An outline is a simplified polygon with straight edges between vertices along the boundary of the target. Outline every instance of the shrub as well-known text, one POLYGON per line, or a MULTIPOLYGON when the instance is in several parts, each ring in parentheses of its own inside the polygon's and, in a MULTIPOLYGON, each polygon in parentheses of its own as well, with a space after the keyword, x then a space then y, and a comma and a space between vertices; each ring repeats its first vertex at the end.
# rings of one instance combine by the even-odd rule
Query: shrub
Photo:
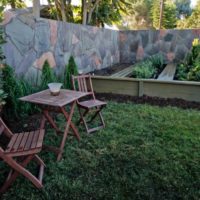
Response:
POLYGON ((183 63, 179 64, 178 64, 176 68, 176 70, 175 79, 185 81, 183 80, 187 80, 187 76, 188 70, 185 64, 183 63))
POLYGON ((68 89, 72 89, 71 78, 72 75, 78 75, 78 69, 73 56, 72 55, 69 59, 68 65, 66 65, 64 77, 64 87, 68 89))
POLYGON ((41 79, 41 83, 39 88, 42 89, 47 89, 48 87, 48 83, 56 81, 56 78, 51 68, 50 67, 49 63, 47 62, 49 61, 45 61, 44 66, 43 64, 41 79))
POLYGON ((152 62, 153 67, 157 70, 157 75, 159 75, 160 71, 161 73, 164 67, 164 60, 162 54, 157 54, 155 55, 154 55, 149 58, 150 62, 152 62))
POLYGON ((148 61, 144 61, 144 62, 136 64, 133 69, 133 77, 138 78, 153 78, 155 73, 156 73, 156 69, 153 67, 152 62, 148 61))
POLYGON ((36 106, 33 105, 29 103, 25 103, 20 101, 19 99, 20 97, 25 96, 32 93, 36 91, 36 88, 35 88, 27 81, 22 78, 24 77, 20 78, 16 77, 16 76, 13 69, 9 66, 5 66, 2 70, 2 78, 4 83, 3 85, 3 89, 6 93, 7 95, 5 108, 4 106, 3 110, 3 114, 6 119, 14 119, 19 118, 23 116, 28 115, 36 111, 36 106))

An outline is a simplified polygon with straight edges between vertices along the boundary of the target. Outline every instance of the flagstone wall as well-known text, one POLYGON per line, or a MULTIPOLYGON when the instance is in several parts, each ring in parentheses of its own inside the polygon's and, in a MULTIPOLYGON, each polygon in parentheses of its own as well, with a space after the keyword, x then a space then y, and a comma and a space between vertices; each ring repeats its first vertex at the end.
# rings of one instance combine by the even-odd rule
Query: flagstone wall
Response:
POLYGON ((191 30, 151 30, 129 31, 120 31, 119 40, 120 40, 119 44, 120 54, 120 63, 133 63, 135 62, 156 54, 161 53, 164 57, 166 63, 174 62, 177 63, 184 60, 187 54, 191 49, 194 38, 200 38, 200 29, 195 29, 191 30))
POLYGON ((70 55, 74 56, 80 73, 84 73, 91 72, 95 70, 102 69, 118 63, 133 63, 158 53, 162 53, 166 63, 173 62, 179 62, 184 59, 191 48, 193 39, 196 38, 200 38, 200 29, 190 30, 162 30, 116 31, 89 26, 85 26, 40 18, 41 19, 36 19, 30 14, 30 10, 9 11, 5 12, 5 19, 3 23, 7 43, 5 44, 3 49, 6 56, 6 63, 13 67, 18 75, 24 75, 28 77, 37 77, 41 72, 42 67, 45 60, 48 60, 50 66, 54 69, 57 74, 63 74, 65 66, 68 62, 70 55))
POLYGON ((32 76, 35 74, 41 73, 41 69, 45 60, 48 60, 51 67, 54 68, 57 74, 63 74, 65 66, 68 62, 70 55, 74 56, 80 72, 84 72, 85 73, 110 66, 119 62, 119 53, 118 36, 119 36, 118 32, 90 26, 85 26, 57 21, 44 19, 34 19, 30 12, 26 10, 17 13, 9 11, 6 14, 4 25, 7 44, 4 45, 4 52, 6 56, 6 63, 13 67, 18 75, 32 76))

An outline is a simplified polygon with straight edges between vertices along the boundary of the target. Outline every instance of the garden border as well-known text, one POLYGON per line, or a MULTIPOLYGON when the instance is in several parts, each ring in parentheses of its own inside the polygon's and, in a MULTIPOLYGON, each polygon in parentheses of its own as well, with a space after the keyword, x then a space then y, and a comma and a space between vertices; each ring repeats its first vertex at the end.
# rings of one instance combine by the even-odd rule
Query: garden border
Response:
POLYGON ((189 101, 191 101, 200 102, 200 83, 196 82, 188 81, 166 81, 147 79, 122 78, 117 78, 101 76, 93 76, 92 79, 95 92, 102 93, 109 93, 125 95, 136 96, 140 97, 144 95, 152 97, 169 98, 176 98, 183 99, 189 101))

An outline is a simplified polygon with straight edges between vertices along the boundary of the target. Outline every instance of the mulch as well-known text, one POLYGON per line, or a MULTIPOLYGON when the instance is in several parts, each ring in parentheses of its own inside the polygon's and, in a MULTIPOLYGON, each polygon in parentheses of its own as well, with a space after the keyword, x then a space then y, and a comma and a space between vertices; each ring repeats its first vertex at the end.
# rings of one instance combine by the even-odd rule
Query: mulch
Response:
POLYGON ((196 102, 188 101, 182 99, 174 98, 167 98, 151 97, 147 96, 137 97, 126 95, 113 94, 103 93, 100 93, 96 94, 97 99, 100 99, 104 101, 115 101, 121 103, 125 103, 130 102, 138 104, 145 104, 154 105, 162 107, 169 106, 178 107, 184 109, 195 109, 200 110, 200 102, 196 102))

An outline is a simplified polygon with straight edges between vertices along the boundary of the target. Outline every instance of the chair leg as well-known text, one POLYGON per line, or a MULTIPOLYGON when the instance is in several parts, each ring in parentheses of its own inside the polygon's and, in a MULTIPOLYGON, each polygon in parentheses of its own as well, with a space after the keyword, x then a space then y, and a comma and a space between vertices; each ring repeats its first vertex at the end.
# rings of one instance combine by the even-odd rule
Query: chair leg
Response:
POLYGON ((100 107, 98 111, 93 115, 88 123, 91 123, 98 115, 101 122, 100 126, 103 126, 105 129, 105 124, 104 120, 102 116, 101 109, 102 111, 103 107, 100 107))
POLYGON ((25 168, 29 162, 33 159, 34 155, 30 155, 25 159, 24 160, 21 164, 17 163, 13 158, 10 158, 7 162, 14 170, 12 174, 10 175, 9 173, 9 176, 4 184, 0 190, 0 193, 4 193, 12 183, 16 180, 17 176, 19 176, 21 174, 25 176, 27 178, 38 188, 42 188, 42 185, 38 179, 27 170, 25 168))
POLYGON ((78 108, 80 116, 80 118, 78 122, 77 123, 78 126, 81 122, 81 120, 82 122, 84 117, 88 112, 89 110, 88 109, 84 111, 84 113, 82 115, 81 108, 78 108))

